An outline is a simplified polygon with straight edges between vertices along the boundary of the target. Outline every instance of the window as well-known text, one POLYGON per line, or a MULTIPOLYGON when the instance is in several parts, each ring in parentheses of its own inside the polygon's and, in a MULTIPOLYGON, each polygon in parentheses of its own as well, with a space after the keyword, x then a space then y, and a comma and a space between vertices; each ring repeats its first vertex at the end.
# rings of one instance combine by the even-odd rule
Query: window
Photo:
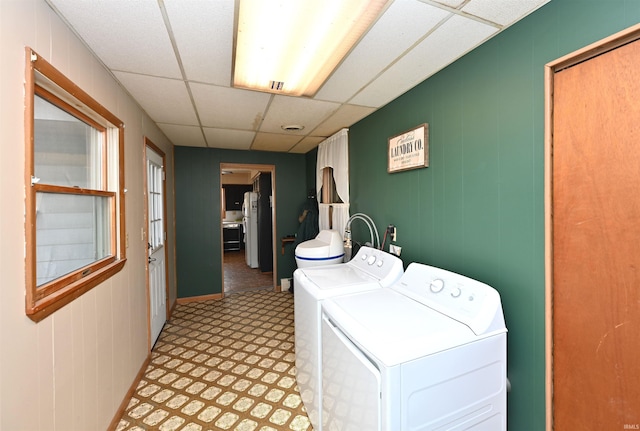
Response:
POLYGON ((322 177, 321 202, 329 204, 334 203, 344 203, 340 197, 337 192, 336 184, 333 173, 333 168, 329 167, 323 168, 322 177))
POLYGON ((147 178, 148 200, 148 248, 153 252, 164 245, 165 238, 164 234, 165 230, 164 224, 164 205, 163 188, 164 172, 162 164, 162 157, 148 148, 147 155, 147 178))
POLYGON ((348 142, 348 129, 342 129, 319 144, 318 149, 316 167, 316 186, 318 195, 321 199, 319 206, 319 221, 320 229, 333 229, 343 233, 349 218, 349 165, 348 142))
POLYGON ((125 262, 123 149, 124 127, 118 119, 34 52, 27 48, 26 111, 26 187, 26 314, 35 321, 39 321, 121 270, 125 262))

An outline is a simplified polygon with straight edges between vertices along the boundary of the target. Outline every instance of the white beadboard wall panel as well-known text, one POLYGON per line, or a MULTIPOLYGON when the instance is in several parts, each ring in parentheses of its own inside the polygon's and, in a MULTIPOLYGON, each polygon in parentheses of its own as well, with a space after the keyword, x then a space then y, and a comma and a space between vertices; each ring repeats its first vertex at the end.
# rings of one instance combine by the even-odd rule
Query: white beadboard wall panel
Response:
MULTIPOLYGON (((72 55, 70 51, 70 38, 74 37, 63 22, 52 15, 50 22, 50 27, 51 33, 50 40, 51 52, 49 58, 47 59, 51 64, 55 64, 57 69, 67 76, 72 76, 71 71, 72 55)), ((74 61, 83 57, 82 55, 78 56, 74 56, 74 61)))
POLYGON ((50 418, 54 417, 54 371, 53 348, 53 339, 52 335, 53 318, 42 320, 36 327, 37 333, 37 356, 38 362, 36 366, 37 372, 37 412, 33 415, 37 417, 39 424, 38 429, 45 429, 50 426, 50 418))
MULTIPOLYGON (((34 402, 34 390, 39 384, 37 373, 40 362, 38 344, 38 329, 24 314, 24 253, 24 194, 23 176, 24 156, 23 114, 24 70, 24 44, 35 42, 36 34, 32 27, 25 28, 19 20, 35 20, 33 1, 0 2, 0 50, 2 54, 0 65, 0 143, 0 171, 2 175, 0 182, 0 195, 2 199, 2 210, 0 214, 0 229, 2 236, 0 247, 0 261, 2 277, 2 299, 0 303, 0 398, 0 429, 40 429, 38 414, 24 415, 24 407, 34 402), (27 361, 32 367, 25 368, 27 361)), ((48 362, 43 358, 44 366, 48 362)))
POLYGON ((83 310, 86 306, 88 297, 80 301, 74 301, 66 308, 70 308, 71 314, 71 326, 70 330, 73 349, 73 375, 71 388, 73 396, 72 399, 73 422, 74 429, 89 429, 95 418, 90 419, 86 409, 86 405, 89 400, 85 395, 88 390, 87 383, 85 379, 86 370, 88 366, 87 359, 87 349, 84 338, 83 310))
POLYGON ((121 86, 109 75, 103 73, 104 69, 101 63, 92 56, 89 61, 91 62, 91 74, 92 86, 90 95, 116 116, 127 125, 129 121, 128 117, 123 115, 119 107, 119 100, 124 92, 121 86))
POLYGON ((70 37, 68 40, 69 64, 67 75, 76 77, 74 81, 76 85, 78 85, 92 97, 98 101, 95 91, 95 84, 94 80, 95 72, 92 66, 92 56, 73 56, 73 52, 80 52, 84 49, 84 45, 81 41, 74 37, 70 37))
MULTIPOLYGON (((170 141, 66 26, 43 0, 1 0, 0 5, 0 47, 3 57, 0 66, 0 140, 8 144, 0 146, 0 193, 3 198, 3 208, 0 214, 0 229, 4 234, 0 246, 0 260, 3 285, 12 287, 4 290, 0 308, 0 397, 0 429, 37 431, 100 430, 106 429, 148 353, 146 312, 145 249, 139 231, 144 228, 143 167, 143 134, 153 135, 155 144, 164 149, 169 165, 173 163, 170 141), (24 234, 24 108, 25 46, 29 46, 125 123, 125 148, 126 224, 130 239, 127 263, 121 272, 36 324, 25 315, 24 234), (36 405, 33 414, 25 414, 24 405, 36 405)), ((175 299, 175 278, 168 280, 175 299)), ((173 195, 167 195, 168 208, 173 206, 173 195)), ((171 249, 168 262, 175 262, 174 253, 171 249)))
POLYGON ((74 379, 78 377, 75 373, 73 369, 81 364, 74 364, 75 348, 73 341, 73 331, 72 314, 75 304, 72 304, 60 310, 53 316, 53 326, 54 376, 55 374, 54 387, 55 394, 54 403, 55 412, 54 419, 54 430, 68 430, 77 429, 72 420, 76 417, 73 409, 74 399, 73 385, 74 379))
POLYGON ((108 413, 113 411, 114 393, 114 338, 115 336, 113 324, 115 308, 112 299, 112 284, 110 280, 95 288, 97 305, 96 310, 96 318, 98 331, 96 337, 98 341, 97 352, 97 366, 100 373, 98 377, 100 390, 97 397, 99 407, 98 414, 97 423, 108 424, 111 419, 108 413))
MULTIPOLYGON (((16 20, 18 25, 34 20, 35 25, 31 27, 25 26, 27 28, 35 34, 35 38, 28 43, 25 43, 25 46, 29 46, 42 55, 49 57, 51 53, 51 45, 50 41, 51 29, 51 20, 55 19, 51 13, 49 8, 36 7, 37 0, 29 0, 31 14, 29 16, 22 19, 19 18, 16 20)), ((19 32, 16 34, 20 34, 23 32, 19 32)))
POLYGON ((84 367, 83 371, 84 389, 82 393, 85 399, 84 407, 87 426, 97 423, 98 413, 98 394, 101 389, 98 385, 100 370, 98 367, 98 332, 96 316, 96 289, 92 289, 83 296, 83 306, 81 310, 81 325, 83 329, 82 333, 84 349, 84 367))

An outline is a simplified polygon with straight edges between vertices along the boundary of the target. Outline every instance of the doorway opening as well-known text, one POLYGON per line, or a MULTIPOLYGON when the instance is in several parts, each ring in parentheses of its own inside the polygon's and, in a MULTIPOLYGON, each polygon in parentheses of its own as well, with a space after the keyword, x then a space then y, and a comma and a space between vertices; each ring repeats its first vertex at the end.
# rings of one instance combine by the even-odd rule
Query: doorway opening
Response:
POLYGON ((275 243, 275 190, 275 165, 220 163, 221 226, 222 276, 223 295, 246 291, 265 289, 277 290, 277 257, 275 243))

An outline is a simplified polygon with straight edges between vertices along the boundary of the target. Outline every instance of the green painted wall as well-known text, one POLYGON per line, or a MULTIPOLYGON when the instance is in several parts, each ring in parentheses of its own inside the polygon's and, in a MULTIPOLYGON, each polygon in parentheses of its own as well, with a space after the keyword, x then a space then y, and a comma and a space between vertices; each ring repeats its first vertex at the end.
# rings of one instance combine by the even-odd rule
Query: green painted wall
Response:
POLYGON ((385 226, 393 222, 398 228, 397 243, 403 247, 402 256, 405 263, 417 261, 456 271, 494 286, 501 293, 508 330, 508 374, 513 390, 508 396, 508 430, 539 431, 545 429, 544 290, 544 80, 544 64, 640 22, 640 0, 553 0, 533 14, 370 116, 350 127, 350 176, 351 212, 364 212, 373 218, 382 235, 385 226), (387 138, 425 122, 430 126, 430 167, 387 175, 387 138))
POLYGON ((277 263, 277 280, 291 276, 296 267, 293 251, 288 246, 284 256, 280 253, 279 238, 288 234, 295 234, 299 225, 297 220, 299 207, 303 204, 306 198, 306 164, 305 155, 268 152, 226 150, 184 147, 175 147, 175 163, 177 292, 178 298, 222 293, 222 265, 220 227, 221 223, 220 192, 220 163, 239 163, 270 164, 275 165, 277 263))
MULTIPOLYGON (((544 64, 640 22, 640 0, 553 0, 544 7, 383 108, 350 128, 351 212, 364 212, 373 218, 381 234, 388 223, 396 224, 404 262, 419 261, 459 272, 495 286, 501 293, 508 330, 508 375, 513 387, 508 397, 509 430, 538 431, 545 429, 544 382, 544 208, 543 204, 544 64), (391 174, 386 173, 387 138, 424 122, 430 125, 430 168, 391 174)), ((315 152, 304 155, 175 147, 178 297, 184 297, 221 292, 219 168, 219 162, 276 164, 278 236, 296 232, 298 209, 305 199, 307 187, 314 187, 315 152)), ((278 278, 291 276, 295 266, 292 249, 284 257, 278 256, 278 278)))
POLYGON ((316 171, 315 169, 317 161, 317 147, 307 153, 305 156, 306 166, 306 186, 307 190, 312 189, 316 190, 316 171))

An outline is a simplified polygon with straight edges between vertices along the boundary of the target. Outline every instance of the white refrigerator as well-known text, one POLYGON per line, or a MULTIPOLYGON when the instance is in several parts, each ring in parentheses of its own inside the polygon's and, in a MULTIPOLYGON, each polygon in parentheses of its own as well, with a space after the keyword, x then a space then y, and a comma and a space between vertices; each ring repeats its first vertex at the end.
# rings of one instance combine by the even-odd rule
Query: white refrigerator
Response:
POLYGON ((254 192, 246 192, 244 195, 244 199, 242 208, 243 214, 243 223, 246 263, 252 268, 259 268, 258 253, 258 233, 257 218, 258 194, 254 192))

